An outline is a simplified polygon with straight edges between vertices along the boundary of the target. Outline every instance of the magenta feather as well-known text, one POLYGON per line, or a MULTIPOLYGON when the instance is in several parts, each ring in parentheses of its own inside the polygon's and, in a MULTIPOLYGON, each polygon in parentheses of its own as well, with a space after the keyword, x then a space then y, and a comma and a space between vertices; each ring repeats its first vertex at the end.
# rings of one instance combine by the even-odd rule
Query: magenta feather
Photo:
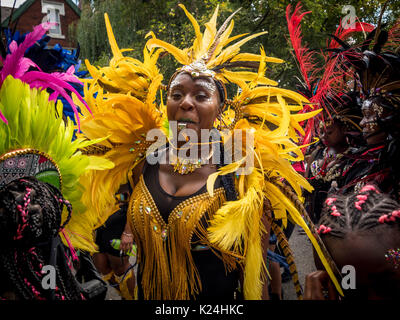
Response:
POLYGON ((8 75, 12 75, 14 78, 18 78, 24 74, 23 68, 21 66, 21 60, 24 56, 25 53, 28 48, 35 44, 36 41, 40 40, 50 27, 51 27, 51 23, 43 23, 34 27, 33 31, 26 35, 25 39, 19 46, 15 47, 17 45, 12 43, 12 47, 11 54, 7 55, 1 72, 0 81, 0 86, 8 75))
POLYGON ((7 120, 2 113, 0 109, 0 119, 7 124, 8 124, 8 121, 7 120))
POLYGON ((54 103, 57 99, 59 95, 58 92, 52 92, 54 93, 50 94, 49 99, 49 101, 54 101, 54 103))
MULTIPOLYGON (((0 72, 0 86, 8 75, 10 75, 28 84, 32 88, 50 89, 54 92, 50 95, 49 100, 54 101, 60 96, 66 99, 72 108, 77 120, 78 127, 80 130, 80 122, 78 110, 67 91, 67 90, 73 92, 88 110, 92 114, 90 109, 87 104, 81 96, 68 82, 83 84, 74 74, 75 69, 72 65, 65 74, 57 72, 49 74, 41 71, 39 67, 34 62, 28 58, 24 57, 26 50, 42 38, 44 34, 49 30, 54 23, 43 23, 35 27, 31 33, 27 34, 24 41, 18 46, 14 40, 10 45, 10 50, 11 54, 7 55, 3 62, 3 68, 0 72), (29 71, 30 67, 33 67, 37 70, 29 71)), ((6 123, 8 122, 0 110, 0 119, 6 123)))
POLYGON ((60 95, 68 101, 72 108, 77 120, 78 127, 80 130, 80 125, 79 114, 77 109, 73 101, 69 95, 66 90, 72 91, 90 112, 91 111, 87 104, 77 91, 68 83, 58 78, 52 74, 48 74, 40 71, 30 71, 20 78, 22 81, 27 83, 33 88, 48 88, 53 90, 52 99, 56 96, 60 95))
POLYGON ((83 82, 80 81, 79 78, 74 75, 74 70, 75 70, 74 66, 72 66, 65 72, 66 73, 54 72, 50 74, 61 80, 69 82, 76 83, 83 85, 83 82), (72 74, 70 70, 71 68, 71 67, 72 67, 72 74))
POLYGON ((19 62, 19 68, 17 69, 18 71, 12 76, 15 78, 19 78, 24 75, 28 71, 30 67, 38 68, 40 71, 40 69, 31 59, 24 57, 22 57, 19 62))

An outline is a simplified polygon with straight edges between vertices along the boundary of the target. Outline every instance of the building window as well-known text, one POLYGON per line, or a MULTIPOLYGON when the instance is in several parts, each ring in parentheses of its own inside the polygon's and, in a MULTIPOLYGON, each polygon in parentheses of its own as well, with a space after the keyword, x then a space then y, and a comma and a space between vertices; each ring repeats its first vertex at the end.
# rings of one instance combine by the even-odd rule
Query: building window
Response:
POLYGON ((61 15, 65 15, 64 3, 62 3, 47 1, 42 0, 42 11, 45 15, 44 19, 42 20, 54 23, 57 23, 49 29, 49 36, 53 38, 63 39, 66 37, 62 34, 61 21, 61 15))
POLYGON ((47 11, 48 22, 54 22, 58 24, 53 26, 49 29, 49 33, 57 35, 62 35, 61 31, 60 18, 60 12, 58 9, 52 10, 48 8, 47 11))

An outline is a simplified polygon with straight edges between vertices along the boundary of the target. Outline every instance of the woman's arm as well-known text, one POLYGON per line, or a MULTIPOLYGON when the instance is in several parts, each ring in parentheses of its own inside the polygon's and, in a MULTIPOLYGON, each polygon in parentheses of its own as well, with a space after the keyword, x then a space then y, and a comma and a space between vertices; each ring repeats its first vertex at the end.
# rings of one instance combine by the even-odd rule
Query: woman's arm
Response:
POLYGON ((133 235, 130 226, 129 222, 127 221, 123 232, 121 236, 121 241, 120 248, 123 252, 127 252, 131 250, 133 245, 133 235))

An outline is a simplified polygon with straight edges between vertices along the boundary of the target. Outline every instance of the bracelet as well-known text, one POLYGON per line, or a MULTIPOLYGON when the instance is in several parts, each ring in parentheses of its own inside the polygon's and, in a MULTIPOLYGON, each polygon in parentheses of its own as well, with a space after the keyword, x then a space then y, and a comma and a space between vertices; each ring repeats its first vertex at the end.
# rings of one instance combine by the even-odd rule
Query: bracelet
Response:
POLYGON ((133 235, 129 233, 124 232, 121 234, 131 237, 133 237, 133 235))

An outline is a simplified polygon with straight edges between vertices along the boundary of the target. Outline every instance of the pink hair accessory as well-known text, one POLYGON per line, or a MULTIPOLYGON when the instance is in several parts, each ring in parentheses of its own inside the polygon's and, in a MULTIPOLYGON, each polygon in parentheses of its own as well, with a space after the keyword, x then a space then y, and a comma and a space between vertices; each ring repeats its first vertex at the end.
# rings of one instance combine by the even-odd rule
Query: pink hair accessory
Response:
POLYGON ((64 229, 61 229, 60 231, 63 235, 67 243, 71 253, 72 257, 72 258, 74 261, 78 261, 79 259, 74 248, 71 243, 69 238, 64 231, 64 229))
POLYGON ((22 238, 22 233, 28 224, 28 213, 27 209, 28 205, 30 202, 30 194, 32 189, 30 188, 26 188, 26 192, 27 191, 24 197, 24 206, 22 207, 21 205, 17 205, 17 210, 21 213, 22 223, 23 224, 18 225, 17 232, 18 233, 14 236, 14 240, 18 240, 22 238))
POLYGON ((336 210, 333 210, 331 213, 332 216, 336 216, 337 217, 342 215, 336 210))
POLYGON ((361 190, 360 193, 362 192, 375 191, 377 193, 381 193, 372 185, 368 185, 364 186, 361 190))
POLYGON ((359 210, 361 211, 362 210, 361 205, 368 199, 368 195, 357 195, 356 198, 360 201, 356 201, 355 203, 355 207, 359 210))
POLYGON ((385 221, 387 217, 387 215, 385 214, 383 215, 380 217, 379 216, 378 222, 382 224, 386 222, 385 221))
POLYGON ((323 234, 325 234, 331 231, 331 228, 329 227, 324 226, 326 225, 320 225, 319 229, 317 231, 319 235, 322 231, 323 234))
POLYGON ((392 216, 399 217, 400 217, 400 210, 396 210, 392 212, 392 216))
POLYGON ((327 198, 325 201, 325 202, 327 205, 331 205, 333 202, 337 200, 337 198, 327 198))
POLYGON ((400 218, 400 211, 398 210, 396 210, 389 214, 385 214, 378 218, 378 222, 382 224, 388 222, 395 222, 396 220, 396 218, 400 218))

